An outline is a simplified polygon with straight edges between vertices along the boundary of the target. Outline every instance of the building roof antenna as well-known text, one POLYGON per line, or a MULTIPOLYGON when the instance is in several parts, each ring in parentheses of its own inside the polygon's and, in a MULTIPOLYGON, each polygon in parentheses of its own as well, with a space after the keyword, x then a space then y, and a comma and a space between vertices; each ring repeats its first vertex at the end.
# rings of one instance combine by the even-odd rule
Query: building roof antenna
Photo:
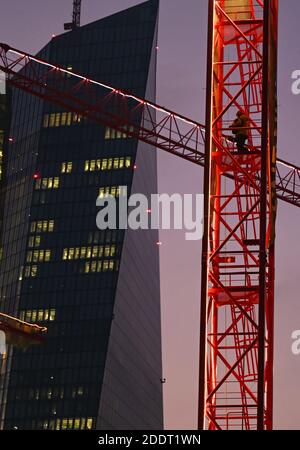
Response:
POLYGON ((81 11, 81 0, 73 0, 73 7, 72 22, 69 22, 64 24, 64 28, 66 31, 71 30, 73 30, 80 27, 81 11))

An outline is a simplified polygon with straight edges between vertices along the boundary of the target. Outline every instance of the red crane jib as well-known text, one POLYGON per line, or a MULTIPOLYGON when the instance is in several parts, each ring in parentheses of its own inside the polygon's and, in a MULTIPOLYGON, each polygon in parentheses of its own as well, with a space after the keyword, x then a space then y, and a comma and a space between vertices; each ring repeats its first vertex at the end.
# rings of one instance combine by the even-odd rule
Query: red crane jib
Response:
MULTIPOLYGON (((89 78, 16 49, 0 42, 0 69, 8 75, 8 84, 59 106, 66 110, 75 112, 84 118, 100 125, 106 126, 172 154, 204 167, 205 159, 203 149, 205 142, 205 126, 197 122, 166 108, 138 97, 128 92, 89 78)), ((277 159, 277 171, 276 190, 278 198, 290 204, 300 207, 300 168, 281 159, 277 159)), ((232 176, 228 173, 224 173, 228 178, 232 176)))

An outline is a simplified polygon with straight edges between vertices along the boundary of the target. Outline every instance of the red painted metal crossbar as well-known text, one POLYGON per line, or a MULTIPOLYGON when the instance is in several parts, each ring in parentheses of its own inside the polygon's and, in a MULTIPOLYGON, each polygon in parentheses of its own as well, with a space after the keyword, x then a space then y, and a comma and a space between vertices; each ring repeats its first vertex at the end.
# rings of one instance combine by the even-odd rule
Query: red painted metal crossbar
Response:
MULTIPOLYGON (((11 47, 6 44, 0 44, 0 70, 6 73, 10 84, 27 92, 57 105, 65 110, 74 111, 89 120, 112 128, 122 133, 126 132, 130 136, 138 139, 184 159, 204 167, 204 157, 203 148, 205 141, 205 126, 166 108, 145 100, 126 92, 58 66, 11 47)), ((278 198, 293 205, 300 207, 300 168, 279 159, 277 165, 277 178, 276 189, 278 198)))

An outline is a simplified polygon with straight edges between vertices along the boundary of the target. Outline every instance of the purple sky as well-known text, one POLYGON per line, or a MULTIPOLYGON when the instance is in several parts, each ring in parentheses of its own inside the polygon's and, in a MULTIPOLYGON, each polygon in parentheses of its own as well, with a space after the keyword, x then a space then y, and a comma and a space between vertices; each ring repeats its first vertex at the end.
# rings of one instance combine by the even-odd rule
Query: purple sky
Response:
MULTIPOLYGON (((164 375, 167 379, 164 389, 165 397, 165 426, 170 429, 190 429, 196 426, 197 371, 198 359, 200 265, 201 243, 185 241, 183 232, 161 232, 161 286, 162 298, 164 375)), ((208 0, 161 0, 159 41, 158 82, 157 102, 199 121, 204 121, 207 9, 208 0)), ((277 244, 275 371, 274 377, 275 385, 274 411, 276 428, 300 428, 300 356, 292 356, 290 336, 293 330, 300 329, 300 301, 298 279, 300 275, 299 260, 299 244, 300 212, 296 207, 280 204, 278 213, 277 244)), ((291 72, 300 68, 299 36, 300 0, 280 0, 279 93, 279 156, 300 166, 300 96, 293 96, 291 92, 291 72)), ((63 23, 70 20, 73 0, 1 0, 0 31, 0 41, 30 52, 38 51, 53 35, 63 32, 63 23)), ((159 192, 202 193, 202 169, 166 154, 159 154, 159 192)), ((82 0, 82 24, 96 20, 141 2, 137 0, 82 0)))

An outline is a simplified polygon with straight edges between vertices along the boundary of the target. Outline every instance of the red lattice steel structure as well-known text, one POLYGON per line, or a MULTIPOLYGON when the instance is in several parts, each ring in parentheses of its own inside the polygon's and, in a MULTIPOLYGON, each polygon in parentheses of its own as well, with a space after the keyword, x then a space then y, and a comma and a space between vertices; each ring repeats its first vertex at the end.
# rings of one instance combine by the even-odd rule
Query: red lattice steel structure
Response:
POLYGON ((273 328, 274 288, 274 249, 276 202, 274 184, 276 172, 276 124, 277 21, 278 9, 277 0, 210 0, 209 5, 209 25, 205 165, 205 210, 202 266, 199 401, 199 429, 272 429, 273 328), (241 154, 227 137, 237 110, 250 117, 247 153, 241 154))

